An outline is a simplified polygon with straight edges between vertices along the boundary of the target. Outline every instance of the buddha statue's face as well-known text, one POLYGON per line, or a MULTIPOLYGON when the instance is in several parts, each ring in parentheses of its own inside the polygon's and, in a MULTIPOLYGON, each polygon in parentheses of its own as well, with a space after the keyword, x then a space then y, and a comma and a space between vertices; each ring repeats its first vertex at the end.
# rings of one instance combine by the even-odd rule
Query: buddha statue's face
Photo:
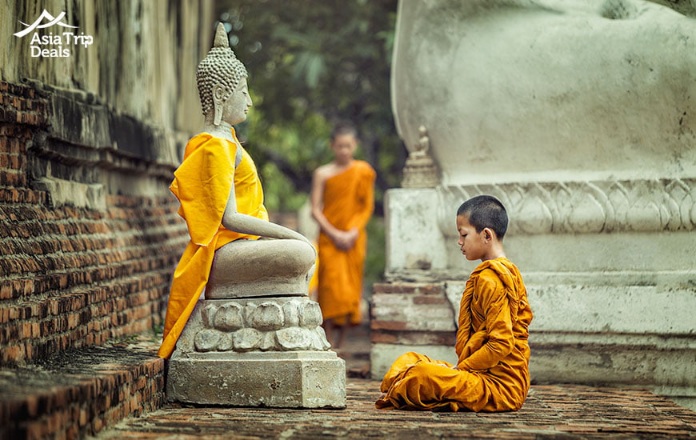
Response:
POLYGON ((248 110, 253 104, 248 91, 247 81, 245 77, 240 79, 240 80, 235 90, 223 104, 222 102, 222 120, 231 125, 235 125, 245 121, 247 117, 248 110))

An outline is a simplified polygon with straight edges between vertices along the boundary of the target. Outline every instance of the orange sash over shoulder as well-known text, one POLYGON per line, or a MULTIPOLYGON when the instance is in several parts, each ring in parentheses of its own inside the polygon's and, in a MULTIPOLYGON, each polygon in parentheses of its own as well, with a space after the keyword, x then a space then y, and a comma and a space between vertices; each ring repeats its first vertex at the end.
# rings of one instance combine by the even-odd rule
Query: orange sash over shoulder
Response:
POLYGON ((207 133, 201 133, 192 138, 187 144, 182 164, 176 171, 170 189, 180 202, 179 215, 185 219, 190 237, 189 242, 174 273, 166 315, 163 339, 158 355, 163 358, 169 358, 208 280, 216 250, 222 246, 240 238, 255 239, 259 238, 227 230, 221 223, 234 180, 238 212, 268 220, 268 216, 263 203, 263 193, 255 165, 246 151, 242 150, 241 160, 235 170, 235 160, 237 156, 237 145, 225 139, 214 137, 207 133))

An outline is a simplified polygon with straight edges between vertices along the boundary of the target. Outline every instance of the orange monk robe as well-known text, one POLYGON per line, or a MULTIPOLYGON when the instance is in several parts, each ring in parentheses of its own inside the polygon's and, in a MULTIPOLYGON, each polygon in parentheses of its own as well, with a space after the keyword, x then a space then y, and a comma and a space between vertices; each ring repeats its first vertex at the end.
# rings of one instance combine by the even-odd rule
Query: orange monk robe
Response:
POLYGON ((334 227, 345 231, 356 227, 360 232, 353 248, 347 251, 339 250, 327 235, 321 231, 318 241, 318 253, 320 264, 318 268, 318 300, 324 319, 333 319, 335 324, 343 325, 347 322, 356 325, 361 322, 360 309, 364 264, 366 254, 367 236, 365 228, 373 211, 374 202, 373 195, 375 172, 367 162, 355 159, 352 164, 344 171, 327 179, 324 184, 323 197, 323 214, 334 227))
MULTIPOLYGON (((318 253, 315 259, 314 270, 308 284, 308 291, 311 299, 316 300, 316 291, 318 288, 318 276, 319 258, 318 253)), ((314 241, 313 245, 316 249, 318 245, 314 241)))
POLYGON ((258 239, 258 237, 227 230, 221 223, 231 189, 231 183, 234 178, 237 212, 268 220, 268 215, 263 203, 263 192, 256 168, 250 156, 242 148, 241 155, 237 155, 237 144, 224 139, 215 137, 207 133, 201 133, 192 138, 187 144, 182 165, 174 172, 175 178, 169 188, 180 201, 179 215, 185 219, 190 236, 190 240, 174 273, 166 315, 163 339, 158 355, 163 358, 169 358, 174 350, 178 339, 186 324, 208 280, 216 249, 237 239, 258 239))
POLYGON ((526 290, 517 267, 504 257, 483 262, 472 273, 468 281, 460 303, 459 325, 455 347, 459 363, 454 366, 444 361, 438 361, 416 353, 406 353, 396 360, 382 381, 381 390, 385 394, 376 403, 376 408, 421 409, 427 410, 442 409, 454 411, 465 410, 494 412, 520 409, 525 401, 530 384, 528 366, 530 355, 528 340, 528 327, 532 319, 532 312, 527 299, 526 290))

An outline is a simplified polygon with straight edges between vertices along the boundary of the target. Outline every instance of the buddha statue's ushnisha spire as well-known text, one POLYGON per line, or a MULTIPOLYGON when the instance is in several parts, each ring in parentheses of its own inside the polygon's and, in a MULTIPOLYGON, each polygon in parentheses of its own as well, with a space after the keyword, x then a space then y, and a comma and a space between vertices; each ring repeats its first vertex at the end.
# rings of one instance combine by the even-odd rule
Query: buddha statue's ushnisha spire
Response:
POLYGON ((216 27, 216 31, 214 40, 213 47, 220 48, 229 48, 229 40, 223 24, 224 23, 219 23, 216 27))
MULTIPOLYGON (((245 66, 239 61, 230 47, 228 37, 223 23, 217 25, 213 46, 203 60, 199 63, 196 74, 200 100, 203 114, 206 115, 215 108, 215 101, 222 105, 236 88, 242 78, 248 76, 245 66), (214 96, 215 86, 220 86, 222 92, 214 96)), ((219 123, 217 116, 215 120, 219 123)))

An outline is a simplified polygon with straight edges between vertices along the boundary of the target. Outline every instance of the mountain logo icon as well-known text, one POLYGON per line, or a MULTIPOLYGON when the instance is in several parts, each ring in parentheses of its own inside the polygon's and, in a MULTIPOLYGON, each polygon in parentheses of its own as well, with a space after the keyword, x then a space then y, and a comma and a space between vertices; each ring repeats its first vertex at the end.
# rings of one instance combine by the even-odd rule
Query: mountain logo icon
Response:
POLYGON ((19 21, 26 28, 14 34, 17 37, 21 38, 33 31, 37 29, 42 29, 54 26, 56 25, 68 28, 78 28, 77 26, 73 26, 68 24, 63 21, 67 12, 62 12, 56 17, 54 17, 44 9, 39 17, 30 25, 23 22, 19 21))

